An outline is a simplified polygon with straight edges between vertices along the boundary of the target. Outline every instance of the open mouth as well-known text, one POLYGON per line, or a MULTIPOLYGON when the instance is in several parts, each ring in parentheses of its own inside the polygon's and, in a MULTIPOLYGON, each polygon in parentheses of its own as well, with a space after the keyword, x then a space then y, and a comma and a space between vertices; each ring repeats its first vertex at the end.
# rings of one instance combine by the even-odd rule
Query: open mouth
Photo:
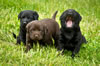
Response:
POLYGON ((72 22, 72 17, 68 16, 66 19, 66 23, 65 21, 66 27, 70 27, 68 28, 72 27, 73 23, 72 22))

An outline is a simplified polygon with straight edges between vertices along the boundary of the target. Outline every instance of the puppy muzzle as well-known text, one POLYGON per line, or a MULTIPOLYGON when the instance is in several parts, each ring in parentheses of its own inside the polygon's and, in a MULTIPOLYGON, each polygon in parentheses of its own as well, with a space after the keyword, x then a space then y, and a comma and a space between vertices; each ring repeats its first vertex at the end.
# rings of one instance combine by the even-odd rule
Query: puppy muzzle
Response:
POLYGON ((22 22, 25 24, 27 24, 27 22, 22 22))

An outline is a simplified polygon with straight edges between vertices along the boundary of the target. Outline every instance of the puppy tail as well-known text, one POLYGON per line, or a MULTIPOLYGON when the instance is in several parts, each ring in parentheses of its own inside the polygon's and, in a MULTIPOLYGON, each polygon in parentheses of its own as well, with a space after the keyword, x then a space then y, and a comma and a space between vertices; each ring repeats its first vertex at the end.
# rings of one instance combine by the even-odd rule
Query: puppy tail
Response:
POLYGON ((58 12, 57 10, 53 15, 52 18, 53 19, 55 20, 56 16, 58 12))
POLYGON ((16 34, 14 33, 12 33, 14 38, 16 39, 16 34))

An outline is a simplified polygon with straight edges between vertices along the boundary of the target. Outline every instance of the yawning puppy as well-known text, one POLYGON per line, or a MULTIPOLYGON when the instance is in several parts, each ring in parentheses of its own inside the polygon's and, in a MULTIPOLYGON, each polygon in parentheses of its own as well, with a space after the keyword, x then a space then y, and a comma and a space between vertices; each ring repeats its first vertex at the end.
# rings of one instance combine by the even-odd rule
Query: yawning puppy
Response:
POLYGON ((69 10, 64 11, 60 17, 61 25, 61 31, 60 38, 60 42, 58 46, 58 50, 60 50, 64 49, 65 51, 65 49, 73 51, 72 52, 72 57, 74 57, 76 53, 78 53, 80 49, 80 47, 82 43, 86 43, 86 39, 85 38, 82 34, 80 29, 79 24, 82 18, 79 13, 72 9, 67 9, 69 10))
POLYGON ((66 25, 69 29, 70 28, 73 26, 72 20, 73 20, 71 16, 68 16, 66 19, 66 25))
POLYGON ((53 45, 52 37, 54 39, 55 43, 54 45, 56 45, 54 46, 58 45, 59 41, 58 43, 59 37, 59 33, 60 31, 58 23, 55 21, 55 16, 56 18, 57 11, 56 11, 52 18, 53 19, 49 19, 49 18, 38 21, 38 20, 33 21, 28 24, 27 23, 26 30, 27 28, 26 41, 26 52, 32 48, 33 47, 33 43, 37 44, 36 43, 38 42, 43 45, 49 44, 47 45, 53 45))
MULTIPOLYGON (((17 44, 20 44, 21 42, 21 40, 24 44, 25 46, 26 44, 26 26, 29 22, 34 20, 38 20, 39 15, 38 14, 36 11, 26 10, 22 11, 21 11, 18 16, 18 19, 20 19, 20 27, 19 36, 17 36, 17 44)), ((13 33, 14 38, 16 38, 16 35, 13 33)))

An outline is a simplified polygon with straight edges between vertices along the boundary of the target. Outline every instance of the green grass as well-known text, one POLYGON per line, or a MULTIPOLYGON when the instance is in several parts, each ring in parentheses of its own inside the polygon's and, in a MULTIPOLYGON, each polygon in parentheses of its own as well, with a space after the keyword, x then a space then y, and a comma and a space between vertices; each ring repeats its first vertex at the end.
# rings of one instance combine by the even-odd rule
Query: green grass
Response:
POLYGON ((0 66, 21 66, 19 65, 25 66, 23 65, 28 66, 32 65, 37 66, 45 66, 43 65, 50 66, 87 66, 100 66, 100 0, 63 0, 0 0, 0 66), (16 40, 13 38, 12 33, 12 32, 16 33, 18 36, 19 29, 19 25, 20 23, 18 19, 18 15, 20 11, 25 10, 34 10, 38 12, 39 14, 39 19, 47 18, 51 18, 51 17, 56 10, 58 10, 57 18, 56 19, 60 26, 60 23, 59 18, 63 11, 67 10, 65 9, 74 9, 80 13, 82 17, 82 20, 80 24, 81 30, 83 34, 86 38, 88 42, 89 43, 85 44, 82 46, 80 51, 75 58, 76 59, 73 59, 70 57, 71 53, 70 51, 65 51, 64 55, 59 55, 59 52, 55 49, 57 48, 51 47, 41 47, 38 45, 34 46, 28 53, 24 53, 25 47, 21 45, 17 46, 16 44, 15 46, 16 40))

